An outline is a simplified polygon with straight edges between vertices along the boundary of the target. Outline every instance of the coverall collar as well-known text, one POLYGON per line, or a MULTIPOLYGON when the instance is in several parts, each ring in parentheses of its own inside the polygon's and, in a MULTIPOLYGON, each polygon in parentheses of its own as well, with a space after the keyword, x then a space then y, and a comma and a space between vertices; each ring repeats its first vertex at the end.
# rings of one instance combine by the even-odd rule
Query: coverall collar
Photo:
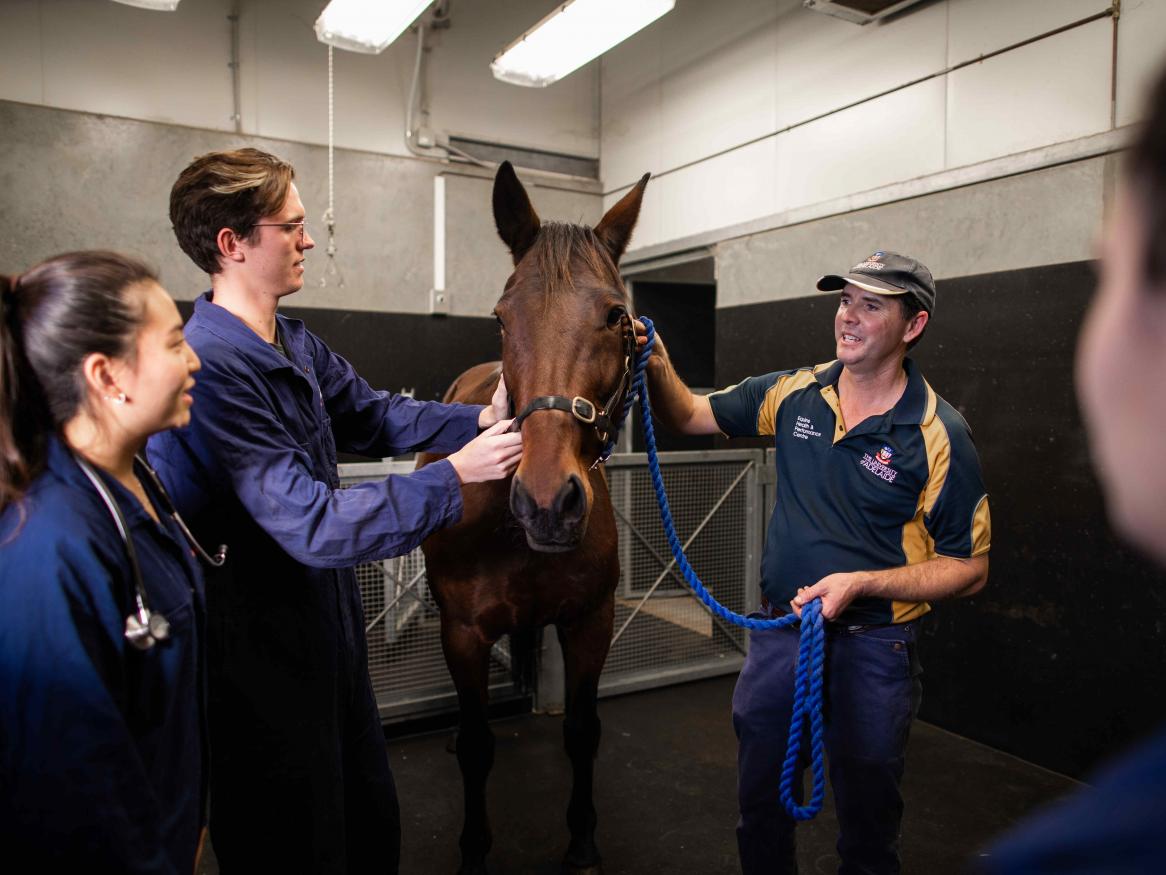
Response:
POLYGON ((237 349, 260 370, 267 372, 288 368, 300 371, 305 367, 305 330, 303 321, 276 313, 276 317, 285 350, 290 358, 286 358, 261 338, 238 317, 212 301, 213 291, 208 291, 195 300, 194 317, 202 325, 237 349))

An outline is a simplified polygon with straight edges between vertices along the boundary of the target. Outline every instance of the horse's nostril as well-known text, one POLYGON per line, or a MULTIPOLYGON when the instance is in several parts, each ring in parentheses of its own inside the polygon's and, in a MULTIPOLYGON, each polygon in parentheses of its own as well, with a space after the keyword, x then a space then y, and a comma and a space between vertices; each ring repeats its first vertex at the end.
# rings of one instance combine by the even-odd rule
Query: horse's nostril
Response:
POLYGON ((572 474, 557 495, 554 504, 554 510, 559 519, 565 521, 569 520, 574 521, 581 519, 584 515, 586 502, 585 491, 581 480, 577 475, 572 474))
POLYGON ((511 509, 516 518, 520 520, 528 520, 534 517, 538 509, 536 503, 516 475, 511 482, 511 509))

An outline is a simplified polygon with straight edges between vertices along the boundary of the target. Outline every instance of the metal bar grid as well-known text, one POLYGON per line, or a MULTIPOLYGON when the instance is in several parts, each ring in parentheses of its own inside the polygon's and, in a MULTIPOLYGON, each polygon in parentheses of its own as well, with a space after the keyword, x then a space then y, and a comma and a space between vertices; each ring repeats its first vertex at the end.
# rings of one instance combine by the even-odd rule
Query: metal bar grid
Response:
MULTIPOLYGON (((603 696, 738 671, 748 642, 744 632, 721 621, 691 594, 677 570, 664 536, 645 454, 616 454, 605 466, 619 527, 622 576, 616 595, 615 629, 624 629, 614 642, 599 686, 603 696)), ((756 601, 764 510, 760 467, 765 457, 759 449, 664 453, 659 458, 678 533, 695 570, 715 597, 733 611, 747 611, 756 601)), ((383 721, 395 721, 456 709, 456 699, 441 652, 438 614, 424 576, 424 557, 418 549, 406 556, 357 566, 367 626, 370 674, 383 721)), ((339 472, 343 486, 413 471, 411 460, 340 465, 339 472)), ((492 699, 518 694, 510 679, 505 639, 495 650, 490 677, 492 699)))
MULTIPOLYGON (((441 649, 439 612, 427 585, 423 553, 418 548, 405 556, 359 565, 355 569, 362 596, 366 626, 369 672, 382 721, 398 721, 456 709, 456 698, 441 649)), ((407 474, 415 470, 413 461, 345 464, 338 466, 342 488, 392 475, 407 474)), ((511 681, 508 639, 496 643, 491 659, 489 681, 491 699, 498 700, 519 694, 511 681)))
MULTIPOLYGON (((747 644, 745 631, 721 622, 692 593, 678 573, 662 527, 645 454, 625 454, 608 462, 608 476, 621 538, 621 582, 616 596, 615 636, 600 684, 601 694, 611 694, 739 670, 747 644)), ((755 589, 758 570, 751 530, 758 525, 759 491, 757 469, 764 457, 759 450, 666 453, 660 455, 661 471, 679 537, 694 570, 717 600, 737 612, 748 610, 750 589, 755 589)))

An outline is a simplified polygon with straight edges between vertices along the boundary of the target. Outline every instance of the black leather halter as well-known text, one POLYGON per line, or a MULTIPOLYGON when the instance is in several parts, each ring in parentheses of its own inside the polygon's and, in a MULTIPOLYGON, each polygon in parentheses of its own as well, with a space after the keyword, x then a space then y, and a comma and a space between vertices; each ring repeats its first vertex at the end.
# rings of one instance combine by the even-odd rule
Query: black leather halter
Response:
POLYGON ((635 354, 635 335, 630 316, 625 315, 621 320, 624 330, 624 369, 614 389, 603 406, 599 407, 593 402, 581 396, 570 398, 560 395, 546 395, 536 397, 529 402, 514 420, 510 430, 517 431, 531 414, 543 410, 557 410, 569 413, 582 425, 594 427, 597 436, 602 443, 606 443, 613 431, 618 429, 617 413, 622 410, 626 402, 626 396, 633 382, 633 366, 635 354))

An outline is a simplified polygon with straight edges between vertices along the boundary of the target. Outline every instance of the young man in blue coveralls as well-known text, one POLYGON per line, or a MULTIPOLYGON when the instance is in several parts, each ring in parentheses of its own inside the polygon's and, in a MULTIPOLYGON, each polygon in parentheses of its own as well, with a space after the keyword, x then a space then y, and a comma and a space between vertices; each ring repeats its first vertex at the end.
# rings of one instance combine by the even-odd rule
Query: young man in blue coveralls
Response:
POLYGON ((515 469, 522 451, 519 434, 505 434, 508 399, 503 385, 488 407, 422 402, 373 390, 300 321, 277 315, 279 300, 303 287, 305 252, 313 247, 290 164, 257 149, 202 155, 181 173, 171 192, 170 214, 181 248, 210 276, 211 290, 198 299, 184 334, 203 362, 191 425, 151 440, 150 455, 181 511, 202 542, 230 546, 226 566, 208 574, 208 705, 211 757, 211 836, 223 872, 397 872, 400 836, 399 808, 369 677, 361 598, 352 565, 406 553, 432 532, 461 518, 461 483, 502 478, 515 469), (425 449, 453 454, 416 472, 339 490, 336 449, 378 457, 425 449))
MULTIPOLYGON (((991 522, 979 463, 966 422, 927 383, 906 352, 924 333, 935 305, 935 288, 930 272, 918 260, 879 250, 842 275, 823 276, 816 288, 841 293, 834 323, 836 361, 752 378, 709 396, 694 396, 677 375, 659 337, 647 372, 654 411, 665 426, 685 434, 768 435, 775 438, 778 494, 763 555, 761 616, 776 617, 820 597, 827 628, 825 741, 840 830, 841 873, 898 873, 899 828, 903 809, 899 788, 909 730, 922 696, 916 651, 917 625, 933 600, 975 594, 987 581, 991 522)), ((750 649, 734 693, 733 720, 738 739, 739 821, 737 831, 741 868, 747 875, 796 872, 794 826, 779 800, 779 784, 790 719, 799 630, 788 628, 751 633, 750 649)))

